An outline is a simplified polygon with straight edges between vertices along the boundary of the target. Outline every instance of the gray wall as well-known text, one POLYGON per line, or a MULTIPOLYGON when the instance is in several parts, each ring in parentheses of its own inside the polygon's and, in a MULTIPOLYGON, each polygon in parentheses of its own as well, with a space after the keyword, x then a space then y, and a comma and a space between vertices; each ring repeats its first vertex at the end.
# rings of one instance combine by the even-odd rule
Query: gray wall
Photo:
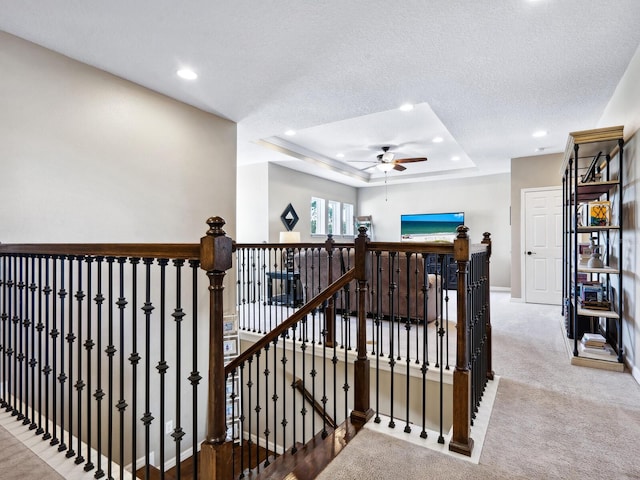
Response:
POLYGON ((527 188, 557 186, 563 184, 560 170, 563 154, 553 154, 536 156, 515 158, 511 160, 511 280, 511 298, 524 298, 521 283, 521 262, 524 254, 521 245, 521 190, 527 188))
POLYGON ((222 215, 227 221, 227 233, 235 235, 236 159, 236 124, 178 102, 96 69, 7 34, 0 32, 0 160, 2 167, 0 198, 0 242, 197 242, 207 229, 205 221, 211 215, 222 215))
POLYGON ((443 181, 402 184, 391 183, 387 186, 362 188, 359 192, 358 215, 372 215, 375 241, 400 241, 400 214, 465 211, 465 222, 470 229, 469 234, 473 243, 481 242, 483 232, 491 232, 493 241, 491 283, 494 287, 510 287, 510 253, 509 196, 510 174, 505 174, 443 181))
POLYGON ((619 255, 622 260, 623 277, 623 298, 624 306, 623 339, 626 361, 637 381, 640 382, 640 303, 637 297, 640 290, 640 209, 638 205, 640 178, 640 132, 640 47, 639 47, 597 126, 602 127, 618 125, 624 125, 625 144, 625 153, 622 202, 623 201, 624 228, 623 233, 623 251, 619 255))
MULTIPOLYGON (((279 232, 286 230, 280 218, 280 216, 290 202, 299 217, 299 221, 293 231, 300 231, 302 242, 323 241, 327 236, 310 237, 310 207, 311 197, 317 197, 352 204, 357 208, 358 193, 356 188, 331 181, 283 167, 275 164, 269 164, 269 182, 268 203, 269 235, 268 242, 279 242, 279 232)), ((336 241, 342 241, 342 237, 334 236, 336 241)), ((344 241, 351 241, 351 238, 344 241)))

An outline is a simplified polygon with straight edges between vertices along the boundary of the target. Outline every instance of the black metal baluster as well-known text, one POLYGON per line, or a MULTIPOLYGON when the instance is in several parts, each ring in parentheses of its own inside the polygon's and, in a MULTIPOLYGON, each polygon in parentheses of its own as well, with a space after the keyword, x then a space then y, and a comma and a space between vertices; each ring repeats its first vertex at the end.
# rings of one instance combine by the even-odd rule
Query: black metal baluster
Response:
MULTIPOLYGON (((68 381, 68 429, 67 433, 68 443, 68 450, 65 457, 70 458, 74 456, 72 433, 73 433, 73 413, 74 409, 73 400, 73 369, 74 365, 73 356, 73 344, 76 338, 74 331, 73 313, 74 309, 72 298, 69 298, 68 311, 68 333, 65 338, 68 344, 69 355, 68 362, 68 370, 69 374, 67 379, 68 381)), ((73 268, 74 256, 68 256, 69 278, 69 295, 73 295, 73 268)))
POLYGON ((407 290, 406 294, 407 314, 405 321, 406 337, 406 374, 405 413, 406 417, 405 422, 404 433, 411 433, 410 420, 410 344, 411 322, 410 305, 411 307, 411 263, 412 253, 406 251, 406 280, 407 290))
MULTIPOLYGON (((52 371, 50 364, 50 358, 49 351, 51 343, 55 344, 55 342, 49 342, 46 337, 51 334, 50 325, 51 316, 50 313, 51 293, 55 290, 50 287, 50 261, 51 257, 45 256, 45 286, 43 290, 45 297, 45 325, 44 329, 45 335, 45 364, 42 370, 45 382, 45 411, 44 430, 43 440, 48 440, 52 438, 49 428, 49 408, 51 403, 49 393, 49 389, 51 381, 49 376, 52 371)), ((51 397, 55 398, 55 394, 51 397)), ((56 318, 54 313, 53 318, 56 318)))
POLYGON ((23 425, 27 425, 31 422, 28 416, 29 400, 29 345, 29 327, 31 323, 29 317, 29 295, 28 285, 29 271, 28 264, 29 266, 28 258, 23 256, 21 259, 21 281, 22 285, 21 294, 21 310, 20 314, 21 320, 21 327, 22 349, 20 362, 21 364, 21 377, 24 376, 21 388, 21 396, 20 400, 22 419, 23 425), (24 264, 24 277, 22 277, 22 264, 24 264))
POLYGON ((36 319, 35 300, 38 287, 35 281, 35 273, 36 269, 35 262, 35 255, 31 255, 31 282, 29 286, 29 290, 31 295, 31 312, 30 325, 31 329, 30 333, 31 337, 31 357, 29 360, 29 366, 31 370, 31 419, 29 429, 33 430, 37 428, 37 424, 35 421, 36 415, 35 411, 36 403, 36 394, 35 385, 36 367, 38 364, 36 357, 35 341, 36 319))
POLYGON ((199 264, 199 260, 190 260, 189 264, 192 269, 192 365, 192 370, 189 379, 192 386, 192 427, 193 431, 192 440, 193 444, 192 451, 193 480, 198 480, 198 459, 197 455, 198 447, 198 386, 202 378, 198 370, 197 358, 198 352, 198 314, 198 280, 197 282, 199 264))
MULTIPOLYGON (((333 417, 334 421, 337 420, 337 365, 338 361, 337 352, 337 342, 334 338, 332 349, 332 358, 331 358, 333 373, 333 391, 332 395, 333 403, 333 417)), ((333 331, 335 336, 336 327, 335 322, 336 317, 335 312, 335 303, 334 306, 334 313, 331 317, 331 321, 333 321, 334 325, 333 331)))
POLYGON ((179 259, 175 259, 173 263, 176 269, 176 306, 172 315, 176 326, 176 337, 175 341, 176 351, 176 403, 175 428, 171 435, 175 441, 176 463, 176 476, 177 480, 181 480, 180 452, 181 454, 181 441, 185 434, 181 425, 181 394, 181 324, 185 314, 181 306, 181 269, 184 264, 184 260, 179 259))
POLYGON ((150 479, 150 430, 151 424, 154 419, 150 410, 150 389, 151 355, 150 342, 151 344, 151 315, 154 309, 151 300, 151 266, 153 263, 153 258, 144 258, 143 262, 145 266, 145 302, 142 309, 144 313, 145 319, 145 387, 144 391, 145 399, 145 412, 142 419, 145 431, 145 456, 144 479, 150 479))
MULTIPOLYGON (((273 454, 274 458, 277 454, 277 435, 278 429, 277 422, 278 424, 277 413, 277 402, 279 398, 277 391, 277 351, 278 339, 276 338, 273 342, 273 368, 274 372, 273 381, 273 393, 272 397, 273 403, 273 446, 274 444, 273 454)), ((266 412, 265 419, 269 418, 268 412, 266 412)), ((283 412, 283 419, 284 417, 284 410, 283 412)), ((265 363, 266 361, 266 355, 265 357, 265 363)))
MULTIPOLYGON (((260 413, 261 409, 260 404, 260 360, 261 352, 259 351, 255 353, 256 363, 256 405, 254 409, 256 414, 256 462, 257 470, 260 471, 260 442, 259 438, 260 432, 260 413)), ((268 445, 266 445, 265 451, 267 452, 266 455, 268 455, 268 445)), ((267 410, 268 408, 268 402, 267 404, 267 410)))
POLYGON ((14 406, 16 397, 15 378, 15 350, 16 346, 15 335, 16 330, 15 325, 14 311, 15 307, 15 286, 16 258, 11 256, 8 260, 9 268, 7 300, 8 298, 7 321, 7 340, 8 348, 6 352, 7 356, 7 370, 8 374, 6 382, 7 386, 7 403, 5 408, 7 412, 11 412, 13 417, 16 414, 14 406), (12 389, 12 377, 14 380, 14 385, 12 389), (12 374, 12 358, 13 360, 13 377, 12 374), (12 341, 12 331, 14 332, 12 341))
MULTIPOLYGON (((321 400, 323 407, 323 418, 322 439, 326 438, 328 434, 326 426, 327 408, 328 397, 327 396, 327 373, 326 369, 327 353, 327 336, 328 332, 327 327, 327 309, 325 306, 324 311, 323 319, 324 317, 323 328, 321 334, 323 339, 322 344, 322 361, 323 391, 323 395, 321 400)), ((334 345, 335 347, 335 340, 334 345)))
POLYGON ((252 388, 254 384, 252 380, 252 371, 251 367, 253 362, 253 355, 248 360, 248 374, 249 378, 246 385, 247 385, 248 400, 247 402, 248 422, 248 427, 249 437, 247 441, 248 453, 248 467, 250 470, 253 466, 252 459, 252 431, 252 416, 251 412, 252 402, 252 388))
MULTIPOLYGON (((282 402, 282 407, 283 417, 280 423, 281 423, 283 435, 282 439, 283 453, 286 452, 287 445, 286 440, 286 427, 288 423, 286 405, 286 394, 287 390, 286 377, 286 365, 287 361, 286 350, 286 344, 287 332, 282 333, 282 355, 281 359, 282 365, 282 391, 283 397, 282 402)), ((276 391, 275 386, 277 374, 274 377, 274 395, 276 391)), ((274 361, 274 371, 276 371, 276 364, 274 361)), ((274 433, 274 445, 276 438, 274 433)), ((274 349, 274 356, 275 354, 275 347, 274 349)), ((276 447, 274 446, 274 452, 276 447)))
MULTIPOLYGON (((294 454, 297 452, 296 439, 296 397, 295 390, 296 368, 296 333, 297 323, 292 328, 292 383, 289 385, 292 389, 292 418, 293 446, 290 453, 294 454)), ((286 371, 283 365, 283 388, 286 384, 286 371)), ((285 358, 283 355, 283 361, 285 358)))
POLYGON ((23 325, 24 313, 23 294, 25 285, 23 279, 23 256, 18 256, 19 261, 18 280, 16 294, 16 311, 17 315, 14 316, 16 348, 16 362, 16 373, 14 381, 18 381, 14 389, 15 393, 14 404, 14 411, 11 415, 17 415, 17 420, 20 421, 24 419, 23 410, 24 397, 23 384, 23 369, 24 351, 23 346, 24 330, 23 325))
POLYGON ((67 449, 67 446, 64 442, 65 408, 65 384, 67 377, 64 371, 65 367, 65 351, 64 344, 66 340, 65 337, 65 299, 67 295, 67 292, 64 287, 65 283, 65 256, 60 256, 60 289, 58 293, 60 300, 60 373, 58 376, 58 381, 60 384, 60 443, 58 446, 58 451, 61 452, 67 449))
POLYGON ((50 332, 52 348, 52 369, 51 371, 52 397, 53 434, 50 443, 51 447, 60 443, 60 439, 58 439, 58 393, 58 370, 57 366, 58 356, 58 337, 60 337, 60 330, 58 330, 59 314, 58 301, 59 297, 58 280, 58 264, 64 262, 63 257, 53 256, 52 283, 53 287, 51 292, 52 296, 52 328, 50 332))
POLYGON ((128 406, 125 400, 124 372, 125 364, 125 308, 128 302, 126 301, 125 292, 124 270, 127 257, 118 257, 119 271, 119 296, 116 304, 119 310, 119 371, 118 375, 119 385, 119 400, 115 406, 119 413, 119 457, 118 461, 120 478, 122 479, 124 475, 124 454, 125 446, 124 425, 126 408, 128 406))
POLYGON ((110 256, 106 258, 108 269, 108 345, 105 351, 108 357, 108 380, 107 393, 108 399, 107 403, 108 407, 108 416, 107 421, 108 425, 107 460, 107 475, 108 479, 113 478, 112 474, 113 468, 113 420, 114 404, 113 400, 114 392, 113 384, 114 356, 117 351, 114 344, 114 316, 113 307, 115 303, 113 293, 113 265, 116 259, 110 256))
POLYGON ((138 312, 137 305, 137 267, 140 262, 140 258, 134 257, 129 260, 131 264, 131 279, 132 283, 131 292, 131 323, 132 345, 129 360, 132 369, 131 428, 131 437, 132 469, 134 476, 137 469, 137 421, 135 417, 137 414, 137 395, 138 375, 137 368, 140 360, 140 356, 138 352, 137 325, 138 322, 137 317, 138 312))
MULTIPOLYGON (((427 438, 426 425, 426 392, 427 380, 426 378, 429 364, 428 355, 428 302, 430 293, 429 286, 429 277, 427 265, 427 255, 422 253, 423 285, 423 303, 422 307, 424 314, 424 326, 422 336, 422 363, 421 367, 422 381, 422 430, 420 434, 421 439, 427 438)), ((437 277, 436 275, 435 288, 437 292, 437 277)))
MULTIPOLYGON (((102 268, 104 257, 96 256, 97 268, 97 293, 94 299, 96 306, 96 312, 97 348, 96 352, 97 384, 96 390, 93 395, 96 401, 97 433, 97 450, 96 454, 97 462, 97 468, 93 478, 99 479, 105 475, 102 465, 102 458, 103 454, 102 445, 102 439, 103 435, 102 428, 102 401, 105 395, 102 386, 102 319, 103 305, 105 298, 103 294, 102 283, 102 268)), ((85 471, 90 471, 93 466, 90 461, 85 467, 85 471)))
MULTIPOLYGON (((438 443, 443 444, 445 443, 443 432, 443 415, 444 411, 443 398, 444 383, 443 354, 444 351, 443 346, 443 340, 445 332, 443 325, 446 321, 448 325, 448 318, 443 318, 438 329, 439 345, 439 353, 438 364, 436 364, 436 369, 439 363, 440 372, 439 370, 440 377, 439 379, 440 385, 439 393, 440 397, 439 408, 439 432, 438 443)), ((440 267, 437 271, 444 272, 443 265, 443 255, 439 255, 440 267)), ((438 347, 435 352, 438 356, 438 347)), ((442 298, 442 293, 441 293, 438 297, 442 298)), ((437 323, 435 328, 438 328, 437 323)))
POLYGON ((165 355, 166 345, 165 331, 166 329, 166 267, 168 264, 168 259, 158 259, 158 263, 160 267, 160 359, 156 367, 160 376, 160 434, 160 479, 164 480, 165 476, 165 436, 164 432, 165 424, 165 392, 166 372, 168 368, 165 355))
POLYGON ((6 366, 6 352, 7 348, 6 325, 8 315, 7 314, 7 268, 6 266, 8 257, 4 254, 0 256, 2 276, 0 279, 0 287, 2 294, 2 311, 0 315, 0 319, 2 326, 1 331, 2 339, 2 343, 0 346, 0 370, 2 374, 2 392, 0 396, 0 408, 5 408, 7 405, 6 400, 7 396, 6 379, 7 381, 6 366))
MULTIPOLYGON (((92 351, 95 344, 93 339, 92 318, 92 302, 91 302, 93 290, 92 289, 92 266, 94 257, 88 255, 85 259, 87 266, 87 305, 86 312, 87 338, 84 345, 86 351, 87 373, 87 391, 86 395, 87 423, 87 434, 86 463, 83 469, 88 472, 94 468, 94 464, 91 460, 92 448, 92 428, 93 424, 92 415, 92 378, 93 374, 92 369, 92 351)), ((101 434, 100 429, 98 429, 98 435, 101 434)), ((100 370, 98 370, 98 375, 100 375, 100 370)), ((78 450, 80 453, 80 446, 78 450)))
MULTIPOLYGON (((441 295, 444 294, 444 303, 441 299, 441 309, 445 312, 442 316, 446 318, 445 327, 445 333, 446 355, 446 364, 445 369, 448 370, 450 369, 449 360, 449 314, 448 310, 449 296, 448 282, 446 282, 447 288, 445 289, 441 289, 441 295)), ((441 271, 444 272, 442 276, 444 277, 448 277, 447 272, 445 268, 445 264, 446 256, 442 254, 442 266, 441 271)), ((436 282, 436 288, 437 286, 437 280, 436 282)))
MULTIPOLYGON (((302 376, 301 374, 302 388, 303 392, 306 392, 306 352, 308 340, 307 335, 307 315, 303 319, 303 329, 301 349, 302 364, 301 366, 302 376)), ((300 412, 302 424, 302 445, 306 444, 306 416, 307 412, 306 403, 306 396, 302 394, 302 407, 300 412)), ((292 377, 295 386, 296 379, 295 374, 295 355, 294 358, 294 373, 292 377)), ((294 393, 294 399, 295 397, 295 391, 294 393)), ((295 433, 295 426, 294 431, 295 433)))
POLYGON ((376 375, 376 386, 375 390, 376 400, 376 405, 374 423, 381 423, 380 412, 380 376, 379 378, 380 368, 379 361, 382 354, 381 347, 383 343, 381 340, 381 315, 382 295, 383 293, 381 289, 382 273, 381 252, 378 251, 375 253, 376 257, 376 262, 375 271, 377 272, 376 279, 376 290, 379 294, 375 296, 376 302, 375 322, 376 330, 376 337, 375 341, 377 354, 375 356, 376 365, 375 369, 376 375))
MULTIPOLYGON (((266 344, 264 348, 265 354, 265 368, 263 372, 265 388, 265 429, 263 433, 265 437, 265 448, 266 452, 265 457, 264 467, 266 467, 270 464, 269 459, 269 437, 270 433, 269 426, 269 385, 269 377, 270 373, 269 366, 269 355, 270 345, 266 344)), ((276 428, 275 399, 275 385, 274 388, 274 395, 271 397, 274 402, 274 432, 277 432, 276 428)), ((275 364, 275 342, 274 344, 274 366, 275 364)), ((275 440, 274 443, 274 452, 275 450, 275 440)), ((274 382, 276 376, 274 374, 274 382)))
MULTIPOLYGON (((244 436, 245 406, 245 400, 244 395, 240 395, 239 410, 238 414, 239 420, 239 442, 240 468, 239 477, 240 479, 244 478, 245 463, 244 462, 245 456, 244 452, 245 446, 244 436)), ((239 367, 240 371, 239 378, 239 386, 244 385, 244 361, 239 367)), ((250 444, 248 444, 249 448, 249 455, 250 453, 250 444)), ((235 445, 234 447, 234 453, 236 450, 235 445)), ((235 388, 235 383, 232 387, 235 388)))
MULTIPOLYGON (((75 386, 77 393, 77 456, 74 463, 79 464, 85 461, 82 455, 82 394, 86 385, 83 380, 82 371, 82 351, 83 345, 82 338, 82 325, 83 321, 82 312, 83 301, 85 297, 83 287, 82 276, 84 257, 78 255, 77 260, 78 283, 77 290, 75 297, 77 301, 77 323, 78 327, 77 346, 77 380, 75 386)), ((90 371, 88 368, 89 376, 90 378, 90 371)), ((89 459, 90 452, 87 456, 89 459)))
MULTIPOLYGON (((42 262, 43 256, 38 254, 38 322, 35 329, 38 331, 38 353, 37 355, 39 364, 43 366, 42 339, 42 333, 45 328, 44 324, 42 322, 42 307, 44 302, 43 295, 44 290, 42 277, 43 269, 42 262)), ((43 407, 42 403, 43 397, 42 374, 38 372, 38 420, 37 424, 36 435, 42 435, 44 432, 42 419, 43 413, 43 407)), ((48 401, 45 395, 45 402, 48 401)), ((39 372, 42 372, 42 367, 39 372)))
POLYGON ((395 281, 395 276, 396 270, 395 266, 396 252, 389 252, 389 269, 389 308, 390 312, 389 339, 389 345, 390 351, 388 356, 390 368, 390 419, 388 425, 389 428, 395 428, 394 415, 394 403, 395 377, 394 370, 396 361, 395 360, 395 340, 394 335, 395 327, 395 316, 394 294, 397 284, 395 281))

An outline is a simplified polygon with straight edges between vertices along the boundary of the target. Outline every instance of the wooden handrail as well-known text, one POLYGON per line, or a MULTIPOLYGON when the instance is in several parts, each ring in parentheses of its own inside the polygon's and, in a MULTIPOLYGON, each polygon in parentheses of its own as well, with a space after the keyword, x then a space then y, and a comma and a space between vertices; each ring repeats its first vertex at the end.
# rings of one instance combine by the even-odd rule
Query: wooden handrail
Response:
POLYGON ((338 292, 355 277, 355 268, 352 268, 334 282, 319 293, 302 307, 291 315, 287 320, 276 327, 225 366, 225 374, 229 375, 252 356, 281 335, 320 305, 324 301, 338 292))
POLYGON ((158 243, 152 244, 130 243, 101 243, 91 244, 61 243, 59 244, 0 244, 0 253, 39 255, 82 255, 122 257, 157 258, 180 259, 190 260, 200 258, 200 244, 166 244, 158 243))

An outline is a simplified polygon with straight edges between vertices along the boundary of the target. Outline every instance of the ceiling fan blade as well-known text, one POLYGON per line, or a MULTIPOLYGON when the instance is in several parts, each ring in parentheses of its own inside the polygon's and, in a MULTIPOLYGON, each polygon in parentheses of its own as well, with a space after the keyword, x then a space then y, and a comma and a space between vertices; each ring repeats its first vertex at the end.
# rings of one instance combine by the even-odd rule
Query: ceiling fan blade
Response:
POLYGON ((417 157, 415 158, 409 158, 399 159, 394 161, 395 164, 408 163, 420 162, 429 160, 425 157, 417 157))
POLYGON ((398 164, 398 162, 395 162, 393 169, 397 171, 402 171, 406 170, 406 167, 403 166, 398 164))

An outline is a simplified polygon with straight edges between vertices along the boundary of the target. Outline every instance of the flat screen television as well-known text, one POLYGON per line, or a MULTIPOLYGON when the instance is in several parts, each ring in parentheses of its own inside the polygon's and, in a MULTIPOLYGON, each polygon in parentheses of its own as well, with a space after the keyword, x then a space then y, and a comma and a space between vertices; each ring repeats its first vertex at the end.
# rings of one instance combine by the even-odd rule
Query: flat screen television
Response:
POLYGON ((464 224, 464 212, 454 212, 450 213, 401 214, 401 241, 425 242, 430 241, 443 241, 452 242, 457 234, 456 230, 458 226, 464 224))

